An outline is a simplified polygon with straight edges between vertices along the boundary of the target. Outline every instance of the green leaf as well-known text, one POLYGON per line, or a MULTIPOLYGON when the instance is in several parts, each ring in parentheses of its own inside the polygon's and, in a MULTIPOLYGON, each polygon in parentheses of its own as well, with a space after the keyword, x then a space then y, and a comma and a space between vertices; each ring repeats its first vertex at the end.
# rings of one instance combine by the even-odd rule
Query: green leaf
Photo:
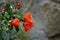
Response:
POLYGON ((1 23, 0 24, 0 36, 2 32, 3 31, 1 23))
POLYGON ((14 28, 13 27, 8 26, 8 28, 10 31, 14 28))
POLYGON ((19 27, 15 26, 16 31, 18 32, 19 31, 19 27))
POLYGON ((10 14, 9 16, 7 12, 5 12, 4 18, 5 16, 6 20, 9 20, 10 16, 10 14))
POLYGON ((17 34, 20 39, 23 40, 28 40, 28 37, 24 31, 20 28, 17 34))
POLYGON ((0 36, 3 30, 1 28, 0 31, 0 36))
POLYGON ((1 34, 0 39, 0 40, 4 40, 4 39, 1 34))
POLYGON ((13 15, 12 10, 10 3, 6 3, 6 7, 7 13, 8 13, 10 17, 7 18, 13 19, 13 15))
POLYGON ((9 6, 11 6, 10 3, 6 3, 6 8, 7 12, 11 14, 12 10, 13 9, 9 6))
POLYGON ((24 35, 24 33, 21 28, 18 33, 18 35, 21 39, 24 35))
POLYGON ((19 13, 17 13, 13 15, 21 20, 20 21, 24 20, 23 19, 23 14, 19 13))

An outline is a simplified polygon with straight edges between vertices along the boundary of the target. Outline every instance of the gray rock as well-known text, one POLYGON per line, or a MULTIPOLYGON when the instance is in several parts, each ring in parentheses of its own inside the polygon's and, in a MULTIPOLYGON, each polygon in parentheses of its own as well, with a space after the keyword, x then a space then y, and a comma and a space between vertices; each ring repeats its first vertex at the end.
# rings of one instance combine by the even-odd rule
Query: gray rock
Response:
POLYGON ((60 0, 50 0, 57 3, 60 3, 60 0))
MULTIPOLYGON (((59 3, 55 3, 59 0, 56 0, 56 2, 50 1, 50 3, 47 3, 42 6, 41 5, 41 9, 45 16, 46 20, 46 26, 47 30, 46 33, 49 39, 50 40, 60 40, 60 31, 59 33, 60 29, 60 5, 59 7, 60 4, 59 3)), ((60 1, 59 1, 59 2, 60 2, 60 1)))

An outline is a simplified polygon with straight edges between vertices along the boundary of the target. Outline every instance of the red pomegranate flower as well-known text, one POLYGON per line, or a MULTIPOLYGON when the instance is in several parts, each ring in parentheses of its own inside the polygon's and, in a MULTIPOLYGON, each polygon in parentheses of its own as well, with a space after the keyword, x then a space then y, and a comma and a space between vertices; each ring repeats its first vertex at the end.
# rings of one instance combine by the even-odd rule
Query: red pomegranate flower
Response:
POLYGON ((20 26, 20 23, 18 18, 16 18, 8 25, 13 26, 13 25, 16 26, 20 26))
POLYGON ((21 5, 20 3, 16 3, 15 6, 19 9, 21 5))
POLYGON ((7 9, 3 7, 2 9, 2 13, 4 13, 6 10, 7 9))
POLYGON ((7 25, 12 26, 13 26, 12 22, 11 22, 7 25))
POLYGON ((25 21, 32 21, 32 17, 30 13, 31 12, 26 12, 26 13, 23 19, 25 21))
POLYGON ((28 21, 30 22, 25 22, 24 25, 24 29, 26 32, 30 30, 33 26, 34 25, 33 22, 32 22, 28 21))
POLYGON ((34 26, 32 25, 34 25, 32 21, 32 17, 30 13, 31 12, 26 12, 26 13, 23 19, 25 21, 24 24, 24 29, 26 32, 34 26))
POLYGON ((15 6, 21 6, 21 4, 20 3, 16 3, 15 6))
POLYGON ((14 26, 20 26, 20 23, 18 18, 15 18, 12 23, 13 23, 14 26))

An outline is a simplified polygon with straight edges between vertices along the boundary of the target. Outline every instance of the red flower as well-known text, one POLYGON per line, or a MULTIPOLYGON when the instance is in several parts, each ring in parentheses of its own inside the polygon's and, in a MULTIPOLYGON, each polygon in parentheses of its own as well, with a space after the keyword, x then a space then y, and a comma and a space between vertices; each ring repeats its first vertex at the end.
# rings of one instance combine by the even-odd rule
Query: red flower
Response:
POLYGON ((26 12, 25 17, 24 15, 23 21, 25 21, 24 24, 24 29, 26 32, 34 26, 32 25, 34 25, 32 21, 32 17, 30 13, 31 12, 26 12))
POLYGON ((12 26, 13 26, 13 23, 11 22, 7 25, 12 26))
POLYGON ((20 23, 18 18, 16 18, 8 25, 13 26, 13 25, 16 26, 20 26, 20 23))
POLYGON ((15 18, 12 23, 13 23, 14 26, 20 26, 20 23, 18 18, 15 18))
POLYGON ((20 3, 16 3, 15 6, 19 9, 21 5, 20 3))
POLYGON ((30 13, 31 12, 26 12, 26 13, 23 19, 25 21, 32 21, 32 17, 30 13))
POLYGON ((25 22, 24 25, 24 29, 26 32, 30 30, 33 26, 34 25, 33 22, 32 22, 28 21, 30 22, 25 22))
POLYGON ((15 6, 22 6, 20 5, 22 4, 19 3, 15 4, 15 6))
POLYGON ((2 12, 3 14, 6 10, 6 8, 2 8, 2 12))

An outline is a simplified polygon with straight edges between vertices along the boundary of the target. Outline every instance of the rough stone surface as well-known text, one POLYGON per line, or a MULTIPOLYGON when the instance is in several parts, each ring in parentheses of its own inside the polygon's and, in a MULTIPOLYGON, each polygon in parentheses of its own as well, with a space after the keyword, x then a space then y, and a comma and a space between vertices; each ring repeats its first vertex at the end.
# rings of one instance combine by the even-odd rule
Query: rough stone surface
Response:
POLYGON ((60 0, 50 0, 57 3, 60 3, 60 0))
POLYGON ((59 23, 60 19, 60 2, 59 4, 60 1, 56 0, 51 1, 53 0, 49 1, 51 2, 46 3, 43 5, 42 5, 41 9, 45 15, 46 20, 46 24, 47 32, 46 33, 49 39, 50 40, 60 40, 60 31, 59 33, 60 29, 60 21, 59 23))

